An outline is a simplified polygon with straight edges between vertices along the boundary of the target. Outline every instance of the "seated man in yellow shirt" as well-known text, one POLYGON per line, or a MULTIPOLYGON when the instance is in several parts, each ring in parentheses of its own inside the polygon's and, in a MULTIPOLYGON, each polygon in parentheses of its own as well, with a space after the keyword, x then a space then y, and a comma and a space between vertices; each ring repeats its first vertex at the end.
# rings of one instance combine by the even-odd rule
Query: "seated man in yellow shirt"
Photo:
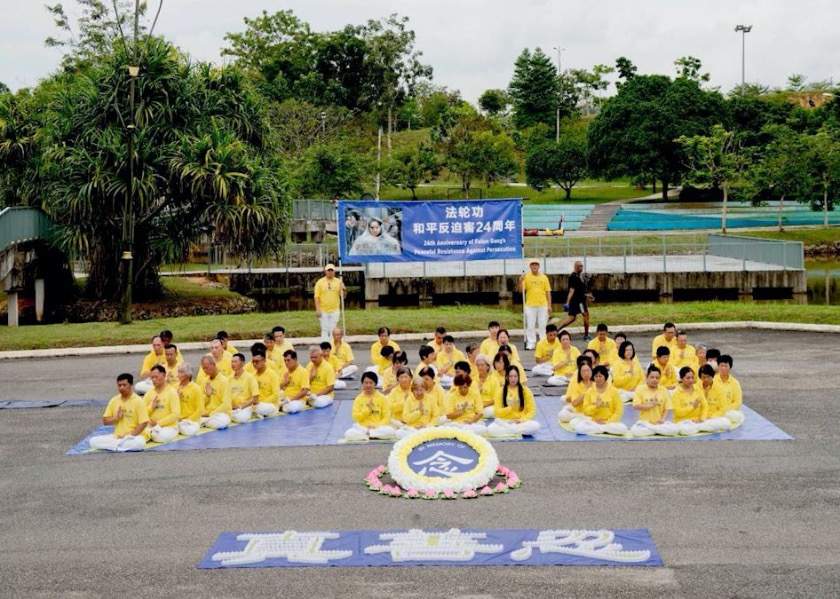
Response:
POLYGON ((233 374, 229 378, 232 409, 232 420, 240 424, 249 421, 253 416, 255 407, 259 402, 259 388, 255 376, 245 370, 245 355, 236 352, 231 359, 233 374))
POLYGON ((656 351, 656 358, 654 363, 660 370, 662 374, 660 385, 668 389, 669 392, 673 392, 676 388, 678 381, 676 372, 674 368, 670 363, 671 352, 669 348, 663 345, 658 347, 656 351))
POLYGON ((182 362, 177 346, 171 343, 165 345, 164 350, 166 361, 164 365, 166 372, 166 383, 176 389, 178 385, 178 367, 182 362))
POLYGON ((490 321, 488 325, 488 337, 483 340, 479 348, 479 353, 491 358, 498 353, 499 343, 497 337, 501 327, 500 323, 497 321, 490 321))
POLYGON ((134 387, 134 392, 142 396, 151 389, 153 385, 151 381, 151 367, 157 364, 166 365, 165 346, 160 335, 154 335, 151 341, 151 351, 145 356, 140 369, 140 379, 134 387))
POLYGON ((427 343, 426 345, 432 348, 436 353, 440 353, 443 349, 443 345, 445 340, 446 334, 446 328, 441 326, 436 328, 434 335, 432 340, 427 343))
MULTIPOLYGON (((337 379, 348 379, 352 378, 358 370, 358 365, 355 364, 355 357, 351 347, 343 339, 343 330, 337 326, 332 332, 332 343, 331 352, 337 360, 336 375, 337 379)), ((342 388, 337 386, 337 389, 342 388)))
POLYGON ((180 419, 180 402, 177 393, 174 388, 167 383, 166 376, 166 369, 160 365, 154 365, 151 370, 151 379, 153 383, 153 388, 145 394, 144 398, 149 419, 147 427, 144 431, 145 437, 159 443, 166 443, 175 439, 178 435, 178 423, 180 419))
POLYGON ((205 411, 201 419, 202 426, 217 430, 225 429, 230 425, 232 417, 232 407, 229 382, 227 377, 217 368, 215 359, 210 353, 201 358, 201 366, 204 377, 203 381, 198 385, 203 389, 205 397, 205 411))
POLYGON ((545 337, 537 342, 534 356, 536 365, 531 370, 533 375, 538 376, 551 377, 554 373, 552 359, 555 351, 561 347, 561 343, 558 339, 558 330, 556 325, 552 324, 548 324, 545 328, 545 337))
POLYGON ((440 411, 440 423, 443 425, 460 427, 468 429, 478 434, 486 434, 487 430, 485 425, 481 422, 484 412, 483 401, 477 388, 473 386, 470 375, 457 374, 453 380, 452 387, 444 398, 440 411))
POLYGON ((259 397, 255 410, 258 418, 263 418, 278 415, 281 394, 280 387, 280 381, 278 372, 268 367, 270 362, 263 348, 254 343, 251 350, 252 355, 251 364, 254 370, 253 375, 257 382, 259 397))
POLYGON ((599 358, 599 363, 609 368, 611 367, 610 361, 616 350, 616 342, 608 337, 608 326, 603 323, 599 323, 596 328, 596 336, 587 345, 587 349, 592 349, 598 352, 599 358))
POLYGON ((189 437, 196 435, 201 427, 201 418, 205 410, 204 400, 205 396, 203 391, 193 379, 193 369, 191 365, 186 363, 181 363, 178 367, 179 384, 176 390, 178 394, 180 405, 180 420, 178 426, 180 434, 189 437))
POLYGON ((699 375, 701 383, 699 387, 700 391, 704 394, 708 409, 708 418, 703 422, 704 427, 701 430, 712 432, 721 432, 731 430, 732 422, 725 416, 728 409, 726 399, 721 391, 721 387, 717 382, 714 369, 710 364, 703 364, 699 369, 699 375))
POLYGON ((723 354, 717 360, 718 368, 718 372, 715 378, 715 384, 719 386, 720 391, 724 398, 725 417, 729 419, 735 427, 744 421, 744 415, 741 410, 742 402, 742 393, 740 383, 731 374, 731 369, 733 365, 733 359, 731 355, 723 354))
POLYGON ((274 326, 271 331, 274 337, 276 351, 280 352, 281 356, 284 356, 286 351, 294 350, 293 344, 287 339, 285 337, 286 329, 282 326, 274 326))
POLYGON ((679 331, 676 336, 676 348, 671 350, 671 364, 678 373, 685 365, 691 367, 697 373, 698 368, 696 351, 694 347, 687 343, 687 333, 684 331, 679 331))
POLYGON ((370 351, 371 365, 365 371, 377 372, 380 377, 390 366, 390 359, 383 355, 381 350, 387 346, 391 347, 393 352, 400 351, 400 346, 394 341, 390 339, 391 332, 388 327, 380 327, 377 332, 378 336, 378 340, 371 345, 370 351))
POLYGON ((128 451, 139 451, 145 448, 146 440, 143 434, 149 420, 145 404, 142 398, 134 393, 133 385, 134 379, 132 374, 124 373, 117 377, 117 384, 118 394, 110 400, 102 417, 102 424, 115 426, 113 434, 93 436, 88 443, 92 449, 96 449, 121 452, 128 451))
POLYGON ((447 387, 451 386, 454 376, 454 367, 457 362, 462 361, 466 361, 465 355, 455 347, 455 340, 450 334, 443 337, 443 348, 441 352, 437 352, 436 361, 437 372, 440 379, 440 383, 443 387, 447 387))
POLYGON ((312 345, 309 349, 310 362, 305 366, 309 376, 309 391, 307 397, 307 401, 313 408, 323 408, 332 404, 334 399, 334 389, 336 381, 335 372, 331 364, 324 359, 321 347, 317 345, 312 345))
POLYGON ((652 345, 652 360, 656 360, 658 347, 665 346, 672 350, 676 348, 676 328, 675 324, 671 322, 666 322, 663 327, 663 333, 654 338, 652 345))
POLYGON ((328 342, 321 342, 319 346, 323 360, 332 366, 336 379, 333 388, 336 390, 342 390, 347 388, 347 383, 345 380, 341 380, 338 375, 341 369, 341 362, 339 358, 332 353, 332 345, 328 342))
POLYGON ((419 348, 418 352, 420 360, 420 364, 418 364, 418 370, 425 368, 431 368, 435 373, 435 377, 437 381, 437 374, 438 370, 436 365, 437 355, 436 351, 430 345, 424 345, 419 348))
POLYGON ((285 396, 281 401, 281 408, 284 413, 296 413, 306 408, 306 401, 309 391, 310 383, 309 372, 304 368, 299 366, 297 354, 294 350, 287 350, 284 354, 284 363, 288 371, 285 378, 285 396))

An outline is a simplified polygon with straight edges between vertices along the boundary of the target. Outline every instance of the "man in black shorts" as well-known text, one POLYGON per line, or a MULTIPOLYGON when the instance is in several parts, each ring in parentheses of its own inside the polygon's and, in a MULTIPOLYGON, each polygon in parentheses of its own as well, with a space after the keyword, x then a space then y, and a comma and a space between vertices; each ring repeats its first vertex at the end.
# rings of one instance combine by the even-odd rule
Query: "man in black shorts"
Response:
POLYGON ((575 321, 578 314, 583 315, 584 335, 584 340, 590 340, 589 329, 589 314, 587 305, 587 301, 594 301, 594 296, 587 291, 587 287, 581 276, 583 269, 583 263, 577 260, 574 265, 574 269, 569 278, 569 289, 566 303, 563 308, 569 313, 564 322, 557 327, 561 330, 575 321))

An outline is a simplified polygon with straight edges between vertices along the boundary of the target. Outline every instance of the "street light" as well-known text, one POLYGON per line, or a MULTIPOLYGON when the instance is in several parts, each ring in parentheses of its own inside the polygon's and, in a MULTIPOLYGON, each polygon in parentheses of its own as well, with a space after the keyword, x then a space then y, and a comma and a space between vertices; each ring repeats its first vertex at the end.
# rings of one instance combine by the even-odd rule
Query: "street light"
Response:
POLYGON ((752 25, 737 25, 735 28, 735 32, 742 32, 742 79, 741 94, 745 93, 745 38, 746 34, 750 32, 752 28, 752 25))
MULTIPOLYGON (((560 77, 562 77, 562 52, 567 49, 561 47, 557 46, 552 48, 557 51, 558 78, 558 82, 560 81, 560 77)), ((560 99, 558 93, 556 112, 556 142, 560 143, 559 142, 560 122, 560 99)))

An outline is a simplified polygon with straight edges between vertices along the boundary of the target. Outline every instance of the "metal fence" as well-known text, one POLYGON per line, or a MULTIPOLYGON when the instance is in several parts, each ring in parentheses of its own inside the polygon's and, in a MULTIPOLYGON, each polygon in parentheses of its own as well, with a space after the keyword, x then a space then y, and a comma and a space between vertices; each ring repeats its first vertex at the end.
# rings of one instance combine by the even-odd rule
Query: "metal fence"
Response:
POLYGON ((318 200, 302 199, 302 200, 293 200, 292 213, 293 220, 326 220, 335 221, 337 214, 337 203, 327 200, 318 200))
POLYGON ((48 216, 39 209, 27 207, 11 207, 0 210, 0 252, 12 245, 43 238, 48 234, 52 223, 48 216))
POLYGON ((769 240, 744 237, 725 236, 720 234, 708 234, 708 252, 712 255, 779 265, 787 269, 804 270, 804 247, 802 242, 769 240))

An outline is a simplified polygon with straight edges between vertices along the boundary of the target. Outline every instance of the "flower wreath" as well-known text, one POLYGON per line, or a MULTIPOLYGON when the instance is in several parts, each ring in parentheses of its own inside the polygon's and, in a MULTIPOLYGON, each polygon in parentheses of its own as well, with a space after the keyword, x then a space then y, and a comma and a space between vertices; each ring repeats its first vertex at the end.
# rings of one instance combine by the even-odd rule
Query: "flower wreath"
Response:
POLYGON ((437 427, 419 431, 397 442, 394 446, 389 457, 387 468, 381 465, 369 472, 365 482, 369 488, 382 494, 396 497, 436 499, 472 498, 502 493, 521 486, 521 482, 515 472, 499 464, 495 450, 487 440, 470 431, 451 427, 437 427), (477 465, 470 471, 447 478, 430 477, 414 472, 408 464, 408 457, 415 448, 425 443, 441 439, 455 439, 471 447, 479 456, 477 465), (381 481, 387 474, 393 479, 393 484, 381 481))

